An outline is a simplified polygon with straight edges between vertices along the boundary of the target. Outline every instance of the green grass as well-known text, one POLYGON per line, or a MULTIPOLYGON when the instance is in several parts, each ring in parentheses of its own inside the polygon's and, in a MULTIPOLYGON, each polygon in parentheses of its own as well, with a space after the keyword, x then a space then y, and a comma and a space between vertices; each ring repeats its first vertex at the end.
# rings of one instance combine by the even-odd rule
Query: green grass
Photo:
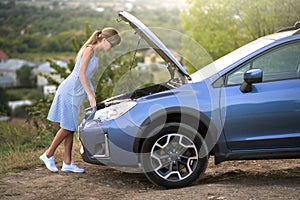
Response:
POLYGON ((15 123, 5 122, 0 122, 0 128, 1 126, 0 133, 0 177, 13 173, 15 173, 31 167, 37 164, 37 160, 36 158, 37 154, 39 154, 41 150, 37 147, 43 143, 37 139, 38 135, 36 131, 37 129, 29 124, 25 124, 20 122, 15 123))
MULTIPOLYGON (((42 165, 38 157, 47 149, 51 142, 55 134, 55 131, 51 132, 43 133, 35 127, 29 124, 25 124, 20 122, 15 123, 5 122, 0 122, 0 177, 8 176, 13 175, 21 171, 36 167, 42 165)), ((55 154, 56 160, 61 161, 63 158, 63 145, 59 146, 55 154)), ((74 138, 74 145, 73 149, 77 152, 79 151, 80 143, 75 135, 74 138)), ((77 153, 73 153, 73 160, 79 160, 81 156, 77 153)))

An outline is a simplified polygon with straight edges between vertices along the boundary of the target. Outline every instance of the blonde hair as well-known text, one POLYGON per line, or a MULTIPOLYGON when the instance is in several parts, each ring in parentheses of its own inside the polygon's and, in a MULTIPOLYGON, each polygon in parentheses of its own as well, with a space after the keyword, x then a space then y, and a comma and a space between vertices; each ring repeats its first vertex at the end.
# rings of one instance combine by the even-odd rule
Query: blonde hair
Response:
POLYGON ((101 30, 96 30, 84 44, 81 48, 80 50, 81 50, 87 46, 90 45, 96 44, 99 40, 100 43, 104 37, 112 46, 113 47, 121 43, 121 38, 118 33, 118 32, 115 28, 107 27, 100 31, 101 30))

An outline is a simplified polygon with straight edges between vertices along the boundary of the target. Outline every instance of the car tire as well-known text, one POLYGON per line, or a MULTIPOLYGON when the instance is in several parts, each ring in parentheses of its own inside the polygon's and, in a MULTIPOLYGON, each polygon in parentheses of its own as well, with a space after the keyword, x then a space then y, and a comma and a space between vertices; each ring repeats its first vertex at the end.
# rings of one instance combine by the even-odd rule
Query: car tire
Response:
POLYGON ((155 184, 161 187, 168 188, 178 188, 187 186, 193 183, 205 172, 208 162, 209 157, 207 147, 203 137, 193 128, 187 125, 176 122, 171 122, 154 128, 148 135, 152 136, 144 140, 141 151, 141 163, 145 174, 148 179, 155 184))

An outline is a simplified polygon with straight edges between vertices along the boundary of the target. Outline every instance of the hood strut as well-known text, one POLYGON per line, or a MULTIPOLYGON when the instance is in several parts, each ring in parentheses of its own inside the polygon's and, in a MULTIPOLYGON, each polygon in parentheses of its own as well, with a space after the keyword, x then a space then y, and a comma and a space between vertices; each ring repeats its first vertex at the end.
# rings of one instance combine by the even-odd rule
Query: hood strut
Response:
POLYGON ((143 38, 169 65, 170 62, 172 66, 176 67, 179 72, 180 73, 189 80, 191 80, 191 78, 184 68, 176 58, 157 37, 154 33, 139 20, 136 17, 125 11, 123 11, 119 13, 119 17, 120 17, 126 22, 143 38))
POLYGON ((141 38, 141 36, 139 36, 139 39, 136 47, 134 53, 131 64, 130 68, 130 72, 132 68, 135 60, 137 51, 140 44, 141 38))
POLYGON ((134 65, 137 51, 140 44, 141 38, 141 36, 139 36, 138 42, 136 47, 134 51, 134 55, 133 53, 131 64, 129 69, 129 73, 127 77, 127 83, 128 83, 131 77, 131 71, 134 65))

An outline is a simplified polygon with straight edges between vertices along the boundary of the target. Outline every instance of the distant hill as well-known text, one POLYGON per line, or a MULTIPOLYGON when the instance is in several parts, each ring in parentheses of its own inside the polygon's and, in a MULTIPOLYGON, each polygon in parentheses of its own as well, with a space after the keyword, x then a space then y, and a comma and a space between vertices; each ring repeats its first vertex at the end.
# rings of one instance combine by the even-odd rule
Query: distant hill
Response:
MULTIPOLYGON (((18 1, 0 1, 0 49, 10 57, 16 54, 29 53, 47 53, 72 52, 71 38, 75 38, 79 45, 85 40, 85 26, 89 25, 92 31, 107 26, 113 26, 119 29, 125 28, 124 23, 117 23, 118 12, 122 10, 128 10, 139 18, 143 19, 142 21, 149 26, 156 27, 162 27, 174 30, 181 31, 181 24, 179 15, 181 10, 185 6, 180 6, 183 1, 171 1, 167 0, 159 1, 157 0, 149 2, 140 0, 136 1, 121 1, 117 0, 103 1, 84 1, 80 0, 74 1, 42 1, 22 0, 18 1)), ((176 39, 169 36, 169 40, 176 39)))

